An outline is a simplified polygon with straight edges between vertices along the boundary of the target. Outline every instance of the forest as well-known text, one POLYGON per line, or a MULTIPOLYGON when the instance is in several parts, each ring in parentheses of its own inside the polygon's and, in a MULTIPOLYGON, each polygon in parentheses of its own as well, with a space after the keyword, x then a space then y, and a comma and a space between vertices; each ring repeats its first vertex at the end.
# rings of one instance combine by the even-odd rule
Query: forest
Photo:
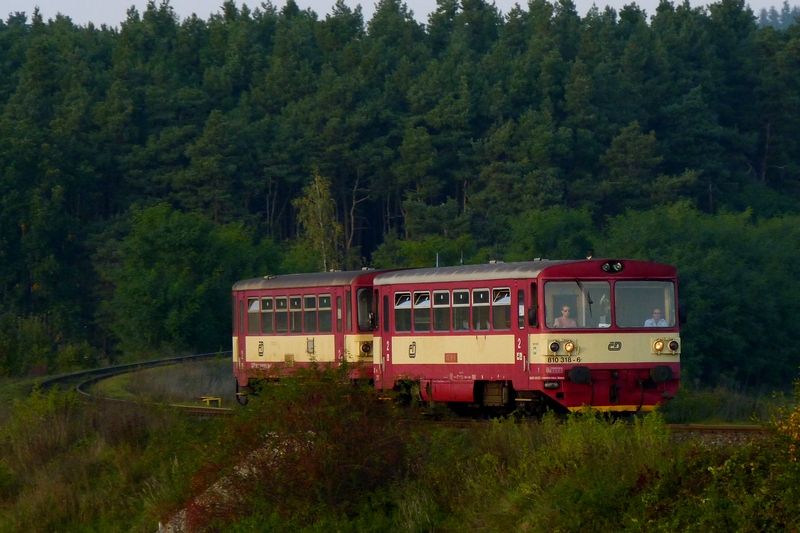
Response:
POLYGON ((179 19, 166 0, 149 2, 143 13, 131 8, 120 27, 79 26, 63 15, 46 21, 38 14, 13 13, 0 23, 0 376, 30 376, 171 353, 227 350, 230 344, 230 287, 236 280, 265 274, 340 268, 423 266, 546 258, 629 257, 676 264, 688 320, 683 330, 685 383, 732 386, 758 390, 789 387, 800 366, 796 313, 800 292, 796 266, 800 261, 800 25, 778 28, 762 22, 742 0, 723 0, 700 9, 663 0, 653 14, 631 4, 620 10, 594 8, 580 17, 572 0, 534 0, 503 15, 486 0, 441 0, 424 25, 398 0, 380 0, 370 21, 340 1, 323 18, 290 0, 280 9, 267 2, 252 9, 228 0, 210 19, 179 19))

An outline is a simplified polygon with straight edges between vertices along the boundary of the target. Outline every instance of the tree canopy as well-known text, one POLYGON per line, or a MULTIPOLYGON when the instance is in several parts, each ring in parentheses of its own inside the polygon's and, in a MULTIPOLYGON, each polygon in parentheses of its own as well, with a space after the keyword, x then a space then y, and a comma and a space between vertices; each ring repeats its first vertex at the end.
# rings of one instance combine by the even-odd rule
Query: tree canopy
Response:
MULTIPOLYGON (((571 0, 534 0, 503 15, 486 0, 440 1, 425 25, 417 22, 400 0, 380 0, 370 21, 340 1, 324 18, 290 0, 280 10, 268 2, 252 9, 227 0, 211 18, 179 20, 168 1, 150 1, 142 13, 132 7, 120 28, 75 25, 69 18, 12 13, 0 26, 0 371, 7 373, 50 371, 148 349, 216 350, 230 334, 226 292, 236 279, 295 269, 374 266, 415 266, 543 257, 581 257, 589 247, 602 254, 663 260, 678 265, 691 318, 686 329, 688 375, 709 381, 725 376, 738 383, 787 383, 800 364, 800 353, 791 346, 797 325, 759 321, 768 305, 788 312, 798 290, 796 275, 800 166, 800 24, 765 24, 740 0, 722 0, 703 9, 664 0, 651 15, 631 3, 620 10, 594 8, 581 18, 571 0)), ((794 12, 784 3, 781 22, 794 12)))

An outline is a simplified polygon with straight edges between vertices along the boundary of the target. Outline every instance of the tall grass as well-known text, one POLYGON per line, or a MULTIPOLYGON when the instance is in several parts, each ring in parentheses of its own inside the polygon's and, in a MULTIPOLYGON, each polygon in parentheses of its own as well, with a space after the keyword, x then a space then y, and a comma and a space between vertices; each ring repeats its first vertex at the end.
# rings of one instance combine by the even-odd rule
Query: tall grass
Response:
POLYGON ((662 415, 657 412, 629 423, 613 422, 592 414, 572 416, 565 421, 549 416, 534 424, 499 419, 483 427, 467 430, 401 423, 395 410, 370 403, 371 391, 342 385, 330 375, 318 375, 304 381, 286 381, 265 389, 261 399, 226 434, 230 440, 222 446, 229 451, 195 478, 197 487, 208 487, 222 470, 232 476, 236 465, 256 465, 248 482, 235 484, 233 503, 189 503, 191 524, 199 530, 352 531, 514 531, 691 530, 700 523, 703 530, 780 530, 800 524, 797 504, 800 470, 791 458, 785 435, 776 434, 748 445, 710 446, 697 441, 677 442, 671 438, 662 415), (253 450, 264 450, 253 463, 253 450))
POLYGON ((0 531, 102 531, 111 530, 152 531, 159 518, 182 499, 188 487, 189 472, 197 469, 197 456, 187 452, 202 442, 203 433, 213 432, 213 425, 196 426, 190 421, 156 410, 144 411, 139 407, 91 405, 83 403, 74 393, 50 392, 34 392, 29 398, 16 401, 9 418, 0 430, 0 531))
POLYGON ((420 483, 410 479, 413 497, 400 499, 399 519, 401 528, 408 531, 455 530, 467 527, 488 530, 570 531, 579 529, 582 524, 592 523, 594 528, 616 528, 629 496, 639 484, 657 474, 671 452, 670 442, 662 421, 656 415, 638 420, 631 427, 621 422, 611 423, 591 415, 570 418, 564 423, 550 416, 535 424, 518 424, 511 421, 496 421, 467 442, 456 433, 437 436, 422 435, 418 448, 429 452, 417 457, 420 483))
POLYGON ((775 410, 791 402, 791 397, 766 391, 745 391, 723 386, 711 388, 695 388, 688 386, 683 386, 675 398, 666 404, 662 410, 667 421, 671 423, 764 423, 770 420, 775 410))
POLYGON ((321 370, 303 373, 297 378, 266 386, 244 411, 228 427, 220 443, 217 458, 195 477, 195 486, 201 489, 211 486, 223 472, 231 481, 225 504, 208 503, 199 498, 189 502, 190 522, 196 527, 237 521, 254 512, 268 523, 277 518, 300 529, 324 521, 337 521, 339 516, 356 516, 368 499, 385 492, 401 472, 405 461, 407 439, 392 405, 378 402, 373 389, 349 384, 345 372, 321 370), (248 475, 237 474, 243 467, 248 475))
POLYGON ((213 396, 222 398, 223 404, 232 405, 235 401, 235 387, 230 358, 215 358, 200 362, 184 363, 147 369, 133 373, 125 374, 99 382, 93 390, 96 394, 125 399, 146 399, 154 402, 171 403, 198 403, 201 396, 213 396))
POLYGON ((796 531, 800 520, 800 420, 798 403, 775 415, 774 433, 747 445, 727 446, 672 440, 659 412, 627 423, 611 422, 592 414, 571 416, 565 421, 548 416, 532 424, 500 419, 468 431, 405 420, 409 414, 375 398, 374 390, 349 385, 344 375, 322 370, 265 387, 250 405, 229 420, 195 422, 160 410, 83 404, 72 393, 38 393, 15 403, 0 433, 0 531, 154 531, 158 522, 183 509, 191 531, 510 531, 786 531, 796 531))

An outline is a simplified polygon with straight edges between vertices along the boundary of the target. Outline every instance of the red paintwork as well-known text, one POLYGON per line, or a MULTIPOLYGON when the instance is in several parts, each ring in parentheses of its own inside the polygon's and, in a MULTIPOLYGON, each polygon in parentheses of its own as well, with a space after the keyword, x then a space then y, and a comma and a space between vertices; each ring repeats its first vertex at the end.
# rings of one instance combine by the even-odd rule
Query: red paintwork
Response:
MULTIPOLYGON (((555 402, 567 407, 629 405, 653 405, 665 401, 664 393, 674 396, 678 389, 679 363, 664 363, 672 369, 674 380, 643 389, 639 384, 648 382, 650 369, 657 365, 653 363, 635 363, 621 364, 607 363, 602 364, 568 365, 532 365, 529 373, 520 374, 515 364, 501 365, 402 365, 402 373, 398 373, 396 379, 405 379, 431 383, 431 390, 424 386, 421 390, 423 400, 434 400, 442 402, 464 402, 469 403, 474 401, 473 390, 475 382, 495 381, 511 381, 515 392, 536 391, 549 397, 555 402), (570 369, 576 366, 590 367, 592 383, 587 385, 570 382, 567 376, 570 369), (560 389, 551 390, 544 388, 544 381, 560 381, 560 389), (611 401, 610 394, 612 383, 620 387, 616 401, 611 401), (564 371, 553 375, 547 372, 548 368, 561 367, 564 371), (612 371, 618 371, 617 379, 612 379, 612 371)), ((379 367, 375 374, 376 388, 390 388, 394 384, 383 383, 379 367)))
MULTIPOLYGON (((583 261, 515 263, 506 268, 463 267, 458 273, 462 280, 454 282, 446 277, 457 268, 407 270, 413 275, 388 275, 377 282, 378 299, 376 303, 379 327, 374 333, 375 345, 382 347, 380 361, 373 366, 355 367, 352 376, 360 378, 373 377, 377 389, 392 389, 402 379, 418 381, 423 400, 470 403, 476 400, 476 386, 488 382, 508 383, 518 396, 544 395, 567 409, 587 405, 612 409, 616 406, 648 407, 658 404, 677 392, 680 379, 680 362, 549 364, 528 364, 529 337, 552 331, 544 325, 544 283, 549 280, 632 280, 639 279, 672 280, 677 284, 676 270, 672 266, 642 261, 624 260, 624 270, 619 273, 604 273, 600 267, 607 260, 595 259, 583 261), (495 330, 394 332, 394 293, 454 289, 488 289, 509 288, 511 300, 511 329, 495 330), (406 338, 472 336, 514 335, 514 352, 508 355, 508 364, 462 364, 458 360, 475 360, 448 350, 440 364, 394 364, 391 352, 386 350, 396 335, 406 338), (575 366, 589 367, 592 382, 584 384, 572 382, 567 373, 575 366), (669 366, 673 377, 664 383, 654 384, 650 378, 650 369, 660 365, 669 366), (526 319, 520 328, 517 311, 521 307, 527 312, 533 303, 538 305, 537 326, 529 326, 526 319), (559 389, 544 389, 546 381, 558 381, 559 389), (384 297, 388 298, 388 316, 384 316, 384 297), (501 272, 513 272, 521 275, 511 276, 501 272), (531 283, 536 283, 537 292, 532 291, 531 283), (466 269, 473 278, 464 277, 466 269)), ((331 293, 332 299, 336 360, 341 361, 345 334, 356 328, 356 289, 371 287, 378 272, 367 272, 346 284, 294 288, 234 290, 236 309, 239 314, 248 297, 331 293), (345 316, 342 331, 336 331, 336 297, 351 291, 352 330, 347 331, 345 316)), ((296 362, 290 366, 280 363, 248 363, 234 363, 234 372, 240 385, 245 386, 250 378, 276 377, 289 374, 311 364, 296 362)), ((558 337, 642 333, 653 334, 653 330, 645 328, 620 328, 614 327, 601 329, 558 329, 558 337)), ((234 335, 238 335, 240 350, 244 349, 247 309, 243 320, 234 325, 234 335)), ((658 330, 665 335, 678 335, 677 326, 658 330)), ((651 354, 641 354, 650 360, 651 354)))
MULTIPOLYGON (((297 373, 298 370, 309 370, 312 368, 335 368, 339 366, 339 363, 317 363, 297 362, 291 365, 284 363, 239 363, 233 362, 233 369, 234 375, 241 387, 247 386, 250 379, 274 379, 291 376, 297 373)), ((349 379, 358 380, 368 380, 372 379, 373 370, 371 364, 361 363, 357 363, 352 365, 348 373, 349 379)))
MULTIPOLYGON (((488 277, 480 280, 464 279, 454 282, 443 276, 437 279, 435 271, 425 283, 410 283, 400 278, 394 283, 378 284, 381 329, 376 332, 376 344, 382 347, 380 364, 375 366, 374 381, 377 389, 392 389, 399 380, 419 381, 423 400, 468 403, 475 401, 475 383, 480 382, 509 382, 517 394, 534 393, 546 396, 567 409, 587 405, 612 408, 616 406, 654 406, 677 393, 680 379, 680 363, 628 363, 532 365, 527 369, 529 336, 552 331, 562 338, 571 334, 612 336, 617 333, 653 332, 647 328, 567 329, 551 330, 545 326, 543 285, 548 280, 580 279, 584 281, 607 280, 662 279, 677 282, 676 270, 673 266, 640 261, 624 261, 624 270, 619 273, 606 273, 599 268, 607 260, 598 259, 557 264, 543 268, 535 278, 488 277), (394 331, 394 296, 395 292, 431 291, 461 289, 488 289, 509 287, 511 295, 512 323, 510 329, 477 331, 394 331), (509 364, 462 364, 444 361, 448 364, 394 364, 392 354, 386 351, 395 335, 407 338, 471 336, 477 335, 489 336, 514 334, 515 353, 509 355, 509 364), (531 283, 537 284, 538 326, 517 327, 517 310, 521 306, 527 311, 533 299, 531 283), (590 369, 591 381, 588 385, 569 381, 568 372, 573 366, 584 366, 590 369), (656 385, 650 378, 649 370, 662 364, 672 369, 672 379, 656 385), (392 327, 385 331, 383 297, 388 296, 388 320, 392 327), (559 381, 559 389, 544 389, 544 381, 559 381), (523 300, 517 295, 520 290, 524 291, 523 300), (561 373, 553 373, 556 368, 562 369, 561 373)), ((677 326, 658 330, 663 335, 678 334, 677 326)))
MULTIPOLYGON (((233 333, 238 339, 238 353, 233 356, 245 359, 246 339, 249 335, 247 326, 248 316, 247 304, 248 298, 257 298, 281 296, 301 296, 327 294, 331 294, 331 333, 309 331, 308 335, 320 336, 325 335, 332 335, 334 339, 335 360, 340 364, 344 360, 345 336, 358 331, 357 302, 357 290, 363 288, 372 290, 373 278, 382 272, 371 270, 354 272, 299 274, 260 279, 248 280, 237 283, 233 290, 234 311, 233 333), (333 278, 338 276, 351 277, 347 283, 316 283, 315 280, 333 278), (347 304, 345 300, 347 291, 350 291, 350 318, 346 317, 347 304), (341 327, 338 326, 337 314, 341 314, 341 327), (337 308, 337 298, 341 298, 341 308, 337 308), (297 286, 292 286, 292 281, 297 281, 297 286)), ((260 379, 290 375, 298 369, 308 367, 312 364, 298 361, 290 365, 281 362, 261 363, 250 361, 239 363, 234 359, 233 367, 235 378, 240 386, 246 386, 250 379, 260 379)), ((350 374, 353 379, 372 379, 372 364, 355 364, 350 374)), ((303 335, 299 332, 285 331, 286 332, 264 334, 258 333, 252 335, 276 337, 303 335)))

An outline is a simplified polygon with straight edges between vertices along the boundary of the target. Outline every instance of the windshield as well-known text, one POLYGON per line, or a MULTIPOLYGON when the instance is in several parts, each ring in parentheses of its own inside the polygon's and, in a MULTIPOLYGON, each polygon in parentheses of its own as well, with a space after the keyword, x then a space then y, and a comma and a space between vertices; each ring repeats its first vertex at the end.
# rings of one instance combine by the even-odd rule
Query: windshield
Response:
POLYGON ((552 328, 606 328, 611 326, 610 299, 610 287, 608 282, 602 281, 577 281, 547 282, 545 286, 545 302, 546 326, 552 328))
POLYGON ((646 327, 658 328, 675 326, 675 316, 674 283, 666 281, 620 281, 615 284, 615 309, 617 325, 623 328, 646 327))

